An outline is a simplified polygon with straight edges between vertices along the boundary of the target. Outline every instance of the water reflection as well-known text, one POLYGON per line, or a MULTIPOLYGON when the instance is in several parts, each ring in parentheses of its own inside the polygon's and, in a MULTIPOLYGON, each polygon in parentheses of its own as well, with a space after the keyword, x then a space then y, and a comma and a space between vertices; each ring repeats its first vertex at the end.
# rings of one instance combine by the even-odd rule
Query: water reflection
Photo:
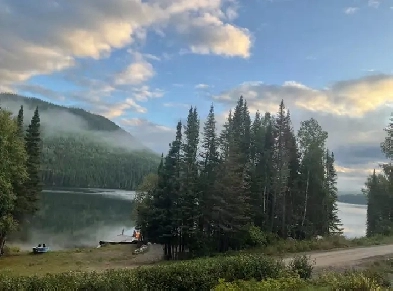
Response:
POLYGON ((358 205, 338 202, 337 207, 338 205, 338 215, 343 225, 344 231, 344 235, 349 238, 361 237, 366 235, 366 223, 367 205, 358 205))
MULTIPOLYGON (((111 240, 125 230, 124 234, 132 235, 134 224, 131 217, 132 205, 135 192, 131 191, 92 189, 66 189, 45 191, 42 193, 40 211, 31 220, 30 224, 23 226, 22 231, 12 237, 13 241, 23 248, 29 249, 35 245, 45 243, 53 249, 59 249, 86 246, 96 246, 100 240, 111 240)), ((338 203, 339 217, 343 224, 345 235, 351 238, 365 236, 366 212, 366 206, 343 203, 338 203)))

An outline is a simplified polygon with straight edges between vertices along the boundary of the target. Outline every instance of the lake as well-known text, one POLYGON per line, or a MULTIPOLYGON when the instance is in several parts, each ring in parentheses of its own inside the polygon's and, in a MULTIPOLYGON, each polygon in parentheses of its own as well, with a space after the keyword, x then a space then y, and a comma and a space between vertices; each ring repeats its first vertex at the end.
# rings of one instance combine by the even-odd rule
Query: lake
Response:
MULTIPOLYGON (((133 200, 135 192, 131 191, 92 189, 65 189, 63 190, 46 190, 42 192, 40 210, 31 220, 28 226, 23 227, 22 231, 16 234, 11 238, 14 243, 24 249, 29 249, 35 245, 45 243, 53 249, 59 249, 88 246, 97 246, 100 240, 111 240, 121 233, 124 228, 126 234, 132 235, 134 225, 131 217, 133 200)), ((339 216, 343 224, 345 235, 351 238, 365 236, 366 213, 367 207, 363 205, 356 205, 338 202, 339 216)))

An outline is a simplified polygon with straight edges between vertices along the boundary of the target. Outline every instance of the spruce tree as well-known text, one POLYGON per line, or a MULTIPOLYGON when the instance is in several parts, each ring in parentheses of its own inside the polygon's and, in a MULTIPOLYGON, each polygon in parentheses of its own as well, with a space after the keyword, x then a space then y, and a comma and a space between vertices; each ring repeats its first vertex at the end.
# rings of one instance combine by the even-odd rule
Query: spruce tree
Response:
POLYGON ((27 162, 27 166, 28 178, 24 186, 25 190, 25 198, 27 202, 28 202, 24 211, 24 215, 34 214, 37 210, 37 202, 40 194, 42 190, 41 173, 41 146, 40 119, 39 112, 37 107, 34 112, 33 116, 26 132, 25 139, 25 144, 26 150, 28 157, 27 162))

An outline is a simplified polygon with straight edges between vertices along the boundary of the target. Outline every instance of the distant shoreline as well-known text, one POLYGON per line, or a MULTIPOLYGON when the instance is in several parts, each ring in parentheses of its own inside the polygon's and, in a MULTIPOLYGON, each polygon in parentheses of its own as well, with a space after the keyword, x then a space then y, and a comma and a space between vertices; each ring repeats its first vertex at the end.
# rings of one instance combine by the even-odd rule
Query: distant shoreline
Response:
POLYGON ((361 194, 343 194, 338 196, 338 202, 353 204, 362 205, 367 205, 367 197, 361 194))

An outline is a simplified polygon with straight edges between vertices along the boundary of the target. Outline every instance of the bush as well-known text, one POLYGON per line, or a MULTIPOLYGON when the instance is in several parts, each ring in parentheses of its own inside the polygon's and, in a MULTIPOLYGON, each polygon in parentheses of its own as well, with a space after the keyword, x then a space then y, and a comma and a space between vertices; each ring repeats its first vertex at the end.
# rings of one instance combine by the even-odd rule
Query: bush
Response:
POLYGON ((310 257, 306 256, 295 256, 291 261, 289 264, 290 269, 299 276, 299 277, 303 279, 307 279, 311 278, 313 269, 313 264, 310 264, 310 257))
POLYGON ((5 245, 4 248, 4 255, 8 256, 9 255, 14 255, 20 253, 20 248, 15 246, 9 246, 5 245))
POLYGON ((248 291, 269 290, 382 290, 382 289, 377 282, 361 273, 354 273, 336 274, 330 273, 324 275, 318 279, 314 280, 306 280, 302 279, 298 276, 292 276, 275 279, 269 279, 259 282, 255 280, 245 281, 226 282, 225 280, 219 280, 219 284, 212 290, 217 291, 222 291, 226 290, 233 291, 242 290, 248 291))
POLYGON ((296 266, 288 267, 281 261, 259 255, 237 255, 239 256, 200 259, 161 265, 157 265, 150 267, 142 267, 132 270, 123 270, 109 271, 102 273, 96 273, 72 272, 54 275, 48 275, 41 277, 12 277, 0 276, 0 290, 135 290, 210 290, 216 286, 220 277, 230 282, 238 280, 250 280, 254 279, 259 281, 271 278, 287 277, 294 272, 302 273, 296 266))
POLYGON ((269 278, 263 281, 259 281, 259 282, 255 280, 245 281, 242 280, 231 283, 221 279, 218 284, 213 290, 216 291, 229 291, 242 290, 246 291, 271 290, 299 290, 304 288, 308 286, 308 282, 298 277, 294 276, 284 277, 276 279, 269 278))
POLYGON ((367 276, 363 273, 357 272, 353 272, 351 273, 347 272, 343 274, 338 274, 330 273, 324 274, 317 279, 314 284, 317 286, 324 286, 329 287, 334 290, 382 290, 381 286, 380 286, 376 280, 367 276))
POLYGON ((265 233, 258 227, 254 225, 252 225, 248 228, 247 233, 247 237, 246 244, 250 247, 259 247, 266 246, 267 244, 267 237, 265 233))

